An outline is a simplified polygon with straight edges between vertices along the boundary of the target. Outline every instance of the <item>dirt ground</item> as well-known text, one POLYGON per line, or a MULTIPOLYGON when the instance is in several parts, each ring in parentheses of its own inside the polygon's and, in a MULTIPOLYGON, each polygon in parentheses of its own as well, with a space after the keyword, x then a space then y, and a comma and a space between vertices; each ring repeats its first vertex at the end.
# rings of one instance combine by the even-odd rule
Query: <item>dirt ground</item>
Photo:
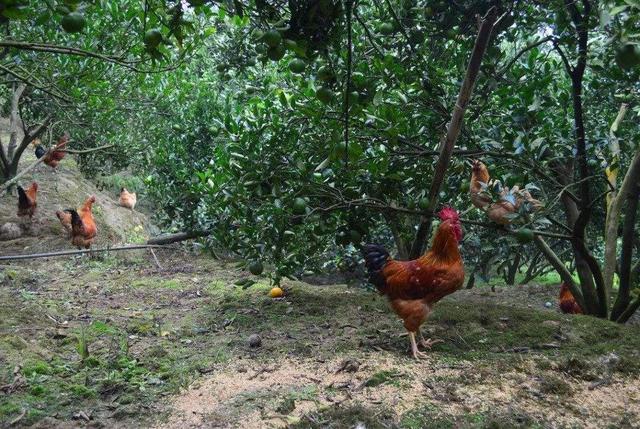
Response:
POLYGON ((441 301, 425 327, 426 334, 446 341, 433 347, 427 360, 416 362, 409 355, 408 338, 383 299, 370 291, 339 285, 314 286, 290 281, 284 299, 269 299, 266 279, 253 277, 259 283, 244 290, 233 282, 250 276, 236 264, 183 250, 179 253, 164 251, 158 254, 162 269, 158 269, 144 251, 95 259, 51 259, 3 265, 0 285, 0 420, 4 426, 65 427, 151 427, 155 428, 210 427, 383 428, 464 427, 637 427, 640 420, 639 329, 581 316, 568 317, 542 305, 555 299, 556 287, 526 286, 461 291, 441 301), (250 335, 261 336, 259 347, 249 346, 250 335))

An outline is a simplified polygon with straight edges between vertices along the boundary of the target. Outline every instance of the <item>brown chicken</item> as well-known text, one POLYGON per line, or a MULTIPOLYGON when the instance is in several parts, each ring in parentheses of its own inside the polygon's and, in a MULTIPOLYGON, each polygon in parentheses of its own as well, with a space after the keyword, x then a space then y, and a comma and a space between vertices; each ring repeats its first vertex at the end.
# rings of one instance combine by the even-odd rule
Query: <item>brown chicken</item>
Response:
POLYGON ((485 191, 489 183, 490 178, 489 173, 484 163, 478 160, 472 160, 472 173, 469 192, 472 203, 475 207, 482 209, 488 206, 492 201, 491 197, 485 191))
POLYGON ((473 160, 472 165, 472 173, 469 191, 471 201, 474 206, 486 211, 488 217, 494 222, 501 225, 508 225, 517 217, 517 213, 521 206, 527 201, 530 205, 532 210, 536 211, 542 208, 543 204, 539 201, 533 198, 527 189, 521 189, 516 185, 510 189, 507 187, 501 187, 500 194, 500 201, 494 202, 491 197, 486 191, 488 186, 494 184, 499 184, 499 182, 491 182, 489 173, 485 164, 478 160, 473 160))
POLYGON ((63 210, 60 210, 56 211, 56 215, 58 218, 61 224, 66 231, 71 236, 72 229, 72 225, 71 223, 72 217, 71 213, 72 209, 67 209, 63 210))
POLYGON ((128 192, 126 188, 122 187, 121 190, 120 194, 119 201, 120 206, 134 210, 137 201, 137 197, 136 193, 132 193, 128 192))
POLYGON ((439 212, 441 222, 434 236, 431 249, 420 258, 409 261, 400 261, 391 259, 388 252, 380 245, 365 245, 363 252, 370 282, 375 285, 380 293, 387 296, 393 309, 404 322, 404 326, 408 331, 413 356, 417 359, 426 355, 417 348, 416 334, 420 337, 421 345, 427 348, 442 340, 424 339, 420 331, 420 326, 428 317, 435 303, 444 297, 456 291, 462 286, 464 278, 463 262, 458 249, 458 243, 462 238, 463 234, 458 214, 454 209, 446 207, 439 212))
POLYGON ((96 201, 95 196, 92 196, 87 199, 83 205, 78 211, 74 210, 69 210, 71 217, 71 232, 72 244, 76 246, 79 249, 83 248, 88 249, 90 248, 97 234, 97 229, 92 212, 92 205, 96 201))
POLYGON ((58 142, 54 148, 50 151, 45 154, 43 162, 49 166, 55 169, 58 165, 60 161, 64 158, 66 154, 63 150, 66 146, 69 140, 69 136, 66 132, 59 138, 58 142))
POLYGON ((37 207, 37 203, 36 199, 38 187, 38 183, 33 182, 29 188, 26 191, 20 186, 17 187, 18 195, 18 210, 17 215, 22 218, 28 216, 30 221, 31 221, 37 207))
POLYGON ((584 314, 580 306, 575 299, 566 283, 563 282, 561 285, 560 292, 558 299, 559 303, 559 307, 562 312, 566 314, 584 314))

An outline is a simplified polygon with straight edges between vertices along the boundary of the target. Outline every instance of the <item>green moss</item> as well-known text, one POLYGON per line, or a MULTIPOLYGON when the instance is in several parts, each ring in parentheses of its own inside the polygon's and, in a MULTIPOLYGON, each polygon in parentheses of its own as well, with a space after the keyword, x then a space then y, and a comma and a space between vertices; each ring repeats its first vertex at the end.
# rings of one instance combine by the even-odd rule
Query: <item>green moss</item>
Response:
POLYGON ((369 387, 375 387, 384 384, 390 384, 394 382, 403 375, 403 374, 398 371, 394 370, 387 371, 381 371, 374 374, 374 375, 364 382, 364 386, 369 387))
POLYGON ((75 384, 69 386, 69 390, 76 398, 81 399, 85 399, 94 398, 98 395, 95 390, 82 385, 75 384))
POLYGON ((34 385, 29 388, 29 394, 33 395, 34 396, 45 396, 47 392, 47 390, 44 386, 40 385, 34 385))
POLYGON ((161 287, 167 289, 172 289, 174 290, 183 289, 182 285, 179 281, 175 280, 168 280, 166 281, 161 283, 161 287))
POLYGON ((25 376, 32 376, 36 374, 46 375, 52 373, 52 369, 50 365, 43 361, 30 361, 25 364, 22 371, 25 376))
POLYGON ((10 399, 4 399, 0 404, 0 422, 7 421, 21 413, 22 407, 14 402, 10 399))

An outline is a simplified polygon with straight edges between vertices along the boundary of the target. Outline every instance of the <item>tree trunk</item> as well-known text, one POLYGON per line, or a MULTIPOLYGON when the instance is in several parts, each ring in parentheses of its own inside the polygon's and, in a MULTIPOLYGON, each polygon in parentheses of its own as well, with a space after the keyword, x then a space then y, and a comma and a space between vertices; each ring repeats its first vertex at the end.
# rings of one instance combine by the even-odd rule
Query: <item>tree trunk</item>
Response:
POLYGON ((14 86, 14 90, 12 96, 10 108, 10 138, 8 146, 8 158, 9 160, 13 159, 15 151, 17 147, 20 115, 19 117, 19 103, 26 86, 24 83, 20 83, 14 86))
POLYGON ((470 275, 465 288, 467 289, 471 289, 474 287, 475 283, 475 271, 470 274, 470 275))
POLYGON ((492 7, 482 21, 480 27, 471 56, 464 80, 461 87, 454 107, 451 120, 448 125, 446 134, 440 141, 440 153, 436 164, 433 178, 429 192, 429 206, 427 214, 422 217, 410 253, 411 260, 417 258, 423 253, 426 242, 430 234, 431 222, 434 210, 438 201, 438 196, 448 168, 455 143, 461 131, 464 115, 472 93, 480 68, 484 54, 489 43, 496 19, 496 8, 492 7))
POLYGON ((396 213, 388 212, 384 212, 383 216, 392 233, 396 246, 398 253, 398 259, 403 260, 408 260, 409 256, 409 247, 407 243, 402 236, 399 226, 400 222, 396 213))
POLYGON ((514 260, 508 267, 507 272, 506 281, 507 285, 514 285, 516 282, 516 276, 518 271, 518 267, 520 266, 521 257, 521 253, 516 253, 514 260))
POLYGON ((633 246, 636 215, 638 204, 638 194, 640 178, 640 151, 635 156, 626 174, 618 194, 612 200, 606 224, 607 239, 605 243, 605 283, 608 287, 612 287, 616 262, 618 229, 620 212, 624 201, 628 200, 627 209, 623 229, 623 243, 620 267, 620 287, 617 299, 611 316, 612 320, 616 320, 629 304, 631 283, 631 261, 633 246))
POLYGON ((631 262, 633 250, 633 244, 639 199, 640 197, 640 186, 636 183, 633 187, 628 199, 628 203, 624 221, 623 234, 623 240, 620 261, 621 259, 619 278, 619 288, 617 297, 611 315, 611 320, 617 320, 628 307, 631 301, 630 292, 632 287, 631 262))

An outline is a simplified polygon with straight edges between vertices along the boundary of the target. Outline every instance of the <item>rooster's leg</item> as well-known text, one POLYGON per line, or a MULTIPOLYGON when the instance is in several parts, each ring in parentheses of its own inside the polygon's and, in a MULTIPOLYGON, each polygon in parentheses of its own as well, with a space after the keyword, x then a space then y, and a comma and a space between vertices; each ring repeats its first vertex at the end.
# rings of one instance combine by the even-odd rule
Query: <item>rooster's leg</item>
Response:
POLYGON ((428 356, 424 353, 419 351, 417 345, 416 340, 416 336, 415 332, 409 332, 409 336, 411 344, 412 352, 413 356, 417 361, 418 359, 427 357, 428 356))
POLYGON ((421 345, 429 349, 435 344, 440 343, 444 343, 444 341, 440 339, 428 339, 430 338, 425 339, 425 338, 420 330, 418 330, 419 337, 421 345))

